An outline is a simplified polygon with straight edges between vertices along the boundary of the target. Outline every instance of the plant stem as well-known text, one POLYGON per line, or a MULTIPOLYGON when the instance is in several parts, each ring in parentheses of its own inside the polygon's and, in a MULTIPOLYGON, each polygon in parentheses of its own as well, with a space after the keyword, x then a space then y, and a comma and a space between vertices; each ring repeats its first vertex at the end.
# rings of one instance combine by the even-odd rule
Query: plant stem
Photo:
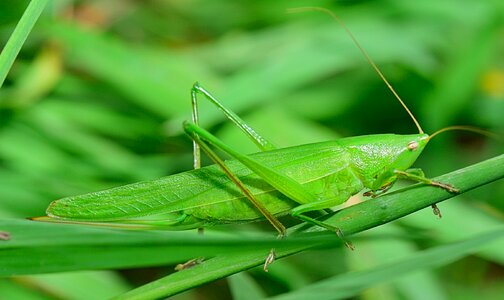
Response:
MULTIPOLYGON (((411 186, 347 208, 333 214, 324 221, 339 228, 348 236, 392 221, 437 203, 456 196, 456 195, 439 188, 418 184, 411 186)), ((175 273, 145 285, 119 296, 114 299, 154 299, 168 297, 211 281, 219 279, 263 264, 266 254, 256 250, 235 254, 218 256, 209 260, 194 268, 175 273)), ((504 178, 504 155, 495 157, 459 170, 434 178, 437 181, 451 184, 457 188, 463 193, 496 180, 504 178)), ((276 248, 277 258, 283 257, 321 245, 314 243, 308 245, 280 247, 276 248)), ((308 231, 323 231, 317 227, 310 227, 308 231)))

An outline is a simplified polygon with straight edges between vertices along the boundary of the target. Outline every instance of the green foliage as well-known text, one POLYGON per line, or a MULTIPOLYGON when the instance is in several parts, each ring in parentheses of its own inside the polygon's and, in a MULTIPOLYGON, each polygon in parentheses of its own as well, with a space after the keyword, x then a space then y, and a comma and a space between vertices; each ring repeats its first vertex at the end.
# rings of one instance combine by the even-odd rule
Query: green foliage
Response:
MULTIPOLYGON (((504 9, 502 1, 407 1, 345 1, 328 4, 323 1, 115 1, 53 1, 30 33, 45 1, 34 1, 29 11, 27 1, 1 1, 0 41, 7 43, 0 58, 0 75, 8 75, 0 93, 0 230, 12 233, 12 241, 0 241, 0 271, 3 276, 24 275, 0 279, 1 296, 10 299, 100 299, 113 297, 152 281, 132 294, 156 286, 180 291, 260 265, 272 243, 300 251, 308 241, 294 237, 274 242, 269 225, 255 232, 253 225, 223 226, 207 232, 202 237, 190 232, 138 232, 23 221, 26 217, 42 215, 50 200, 154 178, 191 169, 191 141, 181 133, 182 121, 190 118, 189 90, 195 81, 199 81, 229 107, 280 147, 341 137, 374 133, 416 133, 414 125, 338 25, 322 13, 286 14, 286 9, 306 5, 323 5, 339 14, 404 99, 428 134, 447 125, 465 124, 483 128, 502 136, 504 132, 504 64, 502 36, 504 9), (200 256, 208 258, 202 265, 167 276, 176 264, 200 256), (157 268, 94 272, 81 270, 149 267, 157 268), (32 275, 38 273, 71 271, 71 273, 32 275), (20 53, 11 70, 11 63, 22 46, 20 53), (23 30, 13 31, 19 21, 23 30), (81 293, 66 287, 80 287, 81 293)), ((276 261, 266 275, 260 267, 228 280, 195 289, 180 296, 186 299, 235 297, 240 300, 248 295, 294 297, 306 292, 321 298, 327 286, 337 287, 340 295, 372 299, 428 299, 499 299, 502 294, 502 279, 495 275, 503 270, 502 240, 490 243, 502 235, 504 187, 501 180, 459 196, 440 205, 444 217, 438 221, 429 210, 415 212, 394 222, 351 236, 357 250, 351 252, 340 247, 302 252, 276 261), (403 276, 405 265, 411 273, 403 276)), ((502 154, 503 144, 482 136, 452 132, 434 138, 416 165, 433 177, 502 154)), ((422 186, 371 200, 332 216, 339 226, 344 216, 364 207, 361 231, 395 218, 372 223, 381 213, 398 217, 405 214, 390 210, 419 205, 416 210, 440 199, 422 186), (392 198, 398 201, 384 209, 379 205, 392 198)), ((258 150, 210 105, 201 105, 203 125, 243 154, 258 150)), ((461 176, 460 188, 469 189, 481 184, 468 184, 465 180, 490 180, 489 169, 461 176)), ((314 237, 338 243, 332 236, 311 233, 314 237)), ((496 170, 497 160, 489 160, 496 170)))

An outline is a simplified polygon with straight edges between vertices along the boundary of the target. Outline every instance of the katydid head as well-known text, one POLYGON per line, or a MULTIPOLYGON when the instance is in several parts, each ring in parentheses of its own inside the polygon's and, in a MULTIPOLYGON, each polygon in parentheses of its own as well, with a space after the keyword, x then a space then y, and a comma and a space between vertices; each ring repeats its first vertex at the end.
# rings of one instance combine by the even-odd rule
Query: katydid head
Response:
POLYGON ((439 130, 430 135, 424 133, 409 135, 372 135, 362 139, 352 147, 353 163, 357 168, 359 174, 364 174, 363 182, 366 187, 372 190, 378 190, 389 185, 394 182, 397 178, 396 170, 405 171, 413 165, 428 143, 432 138, 443 132, 457 130, 470 131, 489 136, 494 136, 493 134, 477 128, 466 126, 450 126, 439 130))
POLYGON ((360 136, 341 139, 337 141, 348 149, 352 167, 360 178, 364 186, 372 190, 377 190, 392 183, 396 178, 395 170, 405 170, 411 167, 422 152, 429 140, 429 134, 420 134, 402 135, 388 134, 384 134, 360 136))

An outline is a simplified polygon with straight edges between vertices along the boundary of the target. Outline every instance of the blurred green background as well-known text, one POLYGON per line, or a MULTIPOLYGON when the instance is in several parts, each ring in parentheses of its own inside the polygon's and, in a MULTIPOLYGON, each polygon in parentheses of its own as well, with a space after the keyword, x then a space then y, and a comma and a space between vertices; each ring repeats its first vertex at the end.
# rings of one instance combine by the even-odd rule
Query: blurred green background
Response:
MULTIPOLYGON (((417 133, 414 124, 337 23, 323 13, 286 14, 286 9, 303 6, 323 6, 336 12, 345 22, 416 116, 425 131, 430 133, 448 125, 469 125, 485 129, 502 136, 504 132, 504 4, 500 1, 439 0, 409 1, 233 1, 227 0, 155 1, 114 0, 110 1, 55 1, 47 7, 23 48, 0 93, 0 218, 22 218, 43 215, 48 203, 55 199, 163 176, 190 169, 192 165, 192 143, 181 131, 181 122, 190 118, 190 87, 196 80, 269 139, 283 147, 349 136, 379 133, 417 133)), ((267 295, 274 295, 347 270, 363 269, 438 243, 459 239, 503 223, 504 185, 501 181, 440 204, 445 217, 439 222, 426 210, 374 231, 420 233, 424 238, 360 242, 357 253, 322 251, 302 254, 276 263, 277 270, 267 274, 255 270, 249 273, 267 295)), ((364 299, 499 299, 504 293, 504 254, 494 248, 433 271, 415 274, 389 284, 372 288, 358 297, 364 299)), ((172 266, 159 268, 29 276, 0 280, 0 299, 58 299, 103 299, 172 271, 172 266)), ((433 141, 415 165, 433 177, 503 153, 503 144, 483 136, 461 132, 442 134, 433 141)), ((203 125, 238 150, 248 153, 258 150, 210 104, 202 103, 200 108, 203 125)), ((5 44, 29 1, 0 1, 0 42, 5 44)), ((183 295, 179 299, 223 299, 235 293, 234 286, 240 279, 223 280, 183 295)))

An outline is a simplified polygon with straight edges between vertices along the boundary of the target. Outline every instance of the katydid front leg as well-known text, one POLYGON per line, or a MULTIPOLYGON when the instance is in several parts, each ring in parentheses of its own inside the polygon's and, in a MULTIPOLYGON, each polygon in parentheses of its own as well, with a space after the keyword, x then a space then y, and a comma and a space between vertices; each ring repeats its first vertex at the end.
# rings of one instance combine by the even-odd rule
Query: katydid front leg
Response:
POLYGON ((394 173, 398 175, 398 177, 415 181, 438 187, 439 187, 446 190, 451 193, 458 193, 461 191, 449 184, 442 183, 437 181, 434 181, 426 177, 425 177, 424 173, 421 169, 417 168, 415 169, 408 169, 407 171, 395 170, 394 169, 394 173))
MULTIPOLYGON (((442 183, 437 181, 434 181, 426 177, 425 176, 424 171, 418 168, 413 169, 409 169, 406 171, 395 170, 394 173, 403 178, 423 183, 444 189, 451 193, 459 193, 459 189, 456 188, 449 184, 442 183)), ((440 210, 435 203, 432 205, 433 213, 439 218, 443 218, 440 210)))

